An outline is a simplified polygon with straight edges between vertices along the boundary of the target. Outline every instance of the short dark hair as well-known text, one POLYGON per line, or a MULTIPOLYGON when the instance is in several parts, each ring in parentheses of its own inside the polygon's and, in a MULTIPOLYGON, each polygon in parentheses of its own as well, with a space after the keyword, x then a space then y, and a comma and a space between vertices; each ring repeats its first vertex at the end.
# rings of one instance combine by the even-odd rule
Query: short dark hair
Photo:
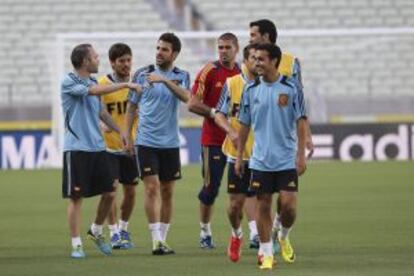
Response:
POLYGON ((90 48, 92 48, 92 44, 88 44, 84 43, 86 44, 80 44, 75 47, 72 51, 71 56, 71 62, 73 66, 75 69, 79 69, 83 64, 84 59, 90 56, 90 48))
POLYGON ((262 50, 267 52, 270 59, 272 60, 277 59, 276 67, 278 68, 280 63, 282 54, 281 50, 277 45, 269 43, 264 43, 266 44, 261 44, 256 47, 256 50, 262 50))
POLYGON ((258 44, 248 44, 248 45, 244 47, 243 52, 243 59, 246 60, 249 58, 249 54, 251 49, 256 49, 257 45, 258 44))
POLYGON ((277 39, 278 34, 277 33, 277 29, 274 23, 271 21, 267 19, 261 19, 256 21, 250 22, 250 28, 256 26, 257 26, 260 34, 263 35, 267 33, 269 35, 269 39, 271 43, 275 44, 277 39))
POLYGON ((172 46, 173 53, 174 52, 180 53, 181 49, 181 43, 179 38, 173 33, 163 33, 159 38, 158 40, 162 40, 162 41, 170 43, 172 46))
POLYGON ((127 44, 123 43, 114 43, 110 48, 108 54, 110 61, 114 62, 117 59, 127 54, 132 56, 132 51, 130 47, 127 44))
POLYGON ((237 47, 239 47, 238 39, 236 35, 230 32, 226 32, 228 33, 224 33, 219 36, 218 40, 228 40, 232 41, 233 44, 237 47))

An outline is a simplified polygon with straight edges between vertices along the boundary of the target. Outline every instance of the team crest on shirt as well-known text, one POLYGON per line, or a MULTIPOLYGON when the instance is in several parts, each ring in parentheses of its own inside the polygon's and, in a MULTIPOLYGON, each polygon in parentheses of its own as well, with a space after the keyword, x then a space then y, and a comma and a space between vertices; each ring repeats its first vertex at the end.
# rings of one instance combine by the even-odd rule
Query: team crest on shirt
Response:
POLYGON ((279 94, 278 105, 282 107, 286 106, 288 105, 288 101, 289 99, 288 94, 287 94, 281 93, 283 94, 279 94))
POLYGON ((219 81, 218 81, 215 86, 216 88, 220 88, 224 85, 219 81))

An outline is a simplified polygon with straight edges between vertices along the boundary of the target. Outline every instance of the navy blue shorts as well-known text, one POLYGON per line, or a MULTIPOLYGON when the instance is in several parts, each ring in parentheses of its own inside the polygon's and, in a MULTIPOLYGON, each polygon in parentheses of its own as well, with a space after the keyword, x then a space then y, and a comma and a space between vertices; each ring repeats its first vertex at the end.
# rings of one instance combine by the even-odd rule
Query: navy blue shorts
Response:
POLYGON ((214 204, 215 199, 218 195, 226 163, 226 157, 222 151, 221 146, 203 146, 201 154, 202 160, 202 174, 204 182, 198 196, 199 200, 204 204, 208 206, 214 204))

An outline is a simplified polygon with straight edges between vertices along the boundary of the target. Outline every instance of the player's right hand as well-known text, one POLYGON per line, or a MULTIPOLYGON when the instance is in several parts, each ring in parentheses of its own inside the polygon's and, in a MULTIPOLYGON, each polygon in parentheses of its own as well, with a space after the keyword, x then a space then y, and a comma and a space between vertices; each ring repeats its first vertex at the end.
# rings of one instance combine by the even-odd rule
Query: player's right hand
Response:
POLYGON ((99 125, 102 132, 109 133, 113 131, 104 123, 104 122, 100 121, 99 125))
POLYGON ((242 178, 244 171, 243 160, 241 158, 237 158, 235 164, 235 173, 238 177, 242 178))
POLYGON ((296 163, 296 165, 298 176, 300 176, 305 173, 306 169, 306 159, 304 155, 299 155, 301 156, 297 156, 296 163))
POLYGON ((314 150, 314 145, 312 140, 311 138, 306 140, 305 146, 308 151, 307 158, 309 159, 313 156, 314 150))
POLYGON ((129 89, 134 90, 135 90, 137 94, 143 93, 142 92, 142 87, 139 85, 135 83, 129 82, 127 85, 129 89))
POLYGON ((129 136, 129 139, 128 137, 125 139, 124 150, 128 155, 132 156, 134 153, 133 141, 132 140, 129 136))
POLYGON ((238 132, 231 130, 228 134, 231 141, 234 147, 235 148, 237 149, 239 141, 239 137, 238 132))

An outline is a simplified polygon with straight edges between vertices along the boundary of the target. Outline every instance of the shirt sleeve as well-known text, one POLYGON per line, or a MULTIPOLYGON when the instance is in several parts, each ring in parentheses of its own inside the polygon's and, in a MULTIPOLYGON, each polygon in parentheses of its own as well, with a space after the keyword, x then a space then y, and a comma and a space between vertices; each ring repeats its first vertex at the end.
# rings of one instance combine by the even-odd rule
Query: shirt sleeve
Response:
POLYGON ((307 118, 307 114, 306 110, 304 97, 302 89, 295 87, 294 90, 295 90, 295 94, 293 102, 293 104, 295 115, 296 120, 298 120, 301 118, 307 118))
POLYGON ((68 94, 74 96, 85 96, 89 94, 89 87, 92 85, 85 81, 85 82, 78 80, 74 79, 76 78, 69 76, 66 76, 62 83, 61 88, 62 93, 64 94, 68 94))
POLYGON ((299 89, 303 91, 302 74, 301 70, 301 66, 300 62, 298 58, 295 58, 294 61, 292 78, 295 84, 298 88, 299 89))
POLYGON ((209 85, 212 71, 214 67, 213 63, 208 63, 198 74, 194 82, 194 84, 192 88, 192 94, 197 96, 201 99, 204 99, 206 94, 209 89, 209 85))
POLYGON ((221 113, 222 113, 227 116, 229 112, 229 104, 230 102, 229 91, 228 87, 227 82, 226 82, 222 89, 220 97, 216 107, 216 110, 221 113))
POLYGON ((246 86, 246 87, 243 92, 242 95, 240 107, 239 116, 238 118, 239 122, 247 126, 250 126, 251 122, 251 109, 249 91, 249 86, 246 86))
POLYGON ((190 88, 190 74, 187 72, 185 72, 184 78, 180 86, 185 89, 189 90, 190 88))
MULTIPOLYGON (((136 90, 130 90, 128 96, 128 101, 133 104, 137 106, 141 98, 142 93, 138 95, 135 91, 136 90)), ((142 87, 144 87, 144 86, 145 74, 141 72, 142 73, 136 74, 135 74, 132 80, 133 83, 137 83, 138 84, 142 87)), ((143 88, 143 89, 144 90, 146 88, 143 88)))

